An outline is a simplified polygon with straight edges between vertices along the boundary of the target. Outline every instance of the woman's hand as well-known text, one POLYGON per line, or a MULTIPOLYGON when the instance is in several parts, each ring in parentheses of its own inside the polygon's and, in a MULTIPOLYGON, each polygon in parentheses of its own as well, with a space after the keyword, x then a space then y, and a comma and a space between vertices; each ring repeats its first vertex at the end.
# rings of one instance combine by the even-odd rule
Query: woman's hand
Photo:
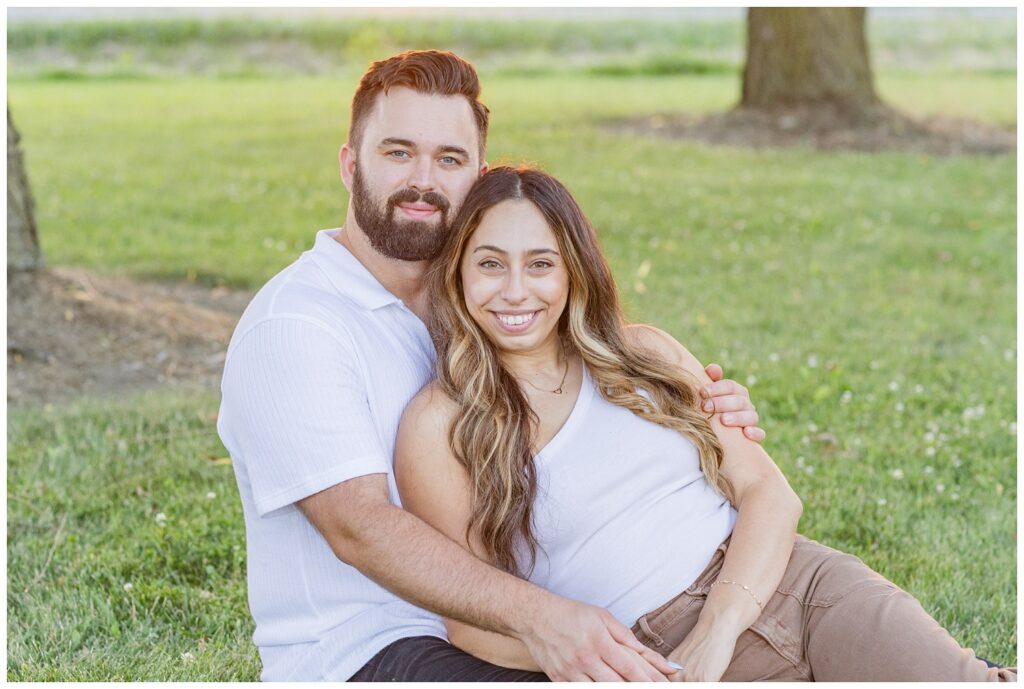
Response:
POLYGON ((737 639, 737 635, 720 627, 717 631, 712 625, 703 624, 699 620, 694 628, 682 643, 667 658, 682 666, 683 670, 678 671, 669 678, 673 681, 702 682, 716 682, 720 680, 731 662, 737 639))

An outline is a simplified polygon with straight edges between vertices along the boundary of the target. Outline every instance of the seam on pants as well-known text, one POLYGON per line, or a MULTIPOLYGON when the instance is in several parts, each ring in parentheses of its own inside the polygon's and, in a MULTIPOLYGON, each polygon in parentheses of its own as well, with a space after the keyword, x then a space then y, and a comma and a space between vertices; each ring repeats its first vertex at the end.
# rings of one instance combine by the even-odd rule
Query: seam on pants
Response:
POLYGON ((677 609, 675 606, 671 606, 659 615, 654 617, 654 625, 650 625, 650 620, 647 620, 645 615, 642 619, 651 631, 651 634, 661 639, 661 633, 668 629, 688 612, 695 608, 703 607, 703 599, 695 598, 686 594, 681 594, 676 602, 683 602, 683 596, 689 599, 685 605, 680 605, 677 609))
POLYGON ((805 659, 802 650, 801 636, 796 633, 778 617, 769 613, 761 615, 748 630, 765 641, 773 650, 777 654, 796 668, 800 668, 805 659))

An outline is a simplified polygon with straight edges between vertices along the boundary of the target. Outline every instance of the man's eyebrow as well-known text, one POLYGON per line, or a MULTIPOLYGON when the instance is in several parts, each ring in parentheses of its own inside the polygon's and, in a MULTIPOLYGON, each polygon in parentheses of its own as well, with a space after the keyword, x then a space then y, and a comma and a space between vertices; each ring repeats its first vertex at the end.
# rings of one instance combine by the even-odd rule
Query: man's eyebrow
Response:
POLYGON ((470 155, 469 152, 465 149, 461 147, 453 145, 446 145, 439 148, 439 153, 455 153, 469 159, 470 155))
POLYGON ((386 146, 395 145, 403 146, 409 148, 416 148, 414 141, 393 137, 389 137, 379 141, 378 147, 382 147, 386 146))
MULTIPOLYGON (((387 137, 379 142, 378 147, 383 147, 395 145, 417 150, 417 145, 413 141, 396 137, 387 137)), ((450 144, 441 146, 437 149, 438 153, 454 153, 469 158, 469 153, 465 148, 450 144)))
MULTIPOLYGON (((484 250, 507 255, 507 251, 492 245, 480 245, 474 249, 473 253, 484 250)), ((526 253, 531 256, 548 253, 558 256, 558 252, 552 249, 546 248, 529 249, 526 253)))

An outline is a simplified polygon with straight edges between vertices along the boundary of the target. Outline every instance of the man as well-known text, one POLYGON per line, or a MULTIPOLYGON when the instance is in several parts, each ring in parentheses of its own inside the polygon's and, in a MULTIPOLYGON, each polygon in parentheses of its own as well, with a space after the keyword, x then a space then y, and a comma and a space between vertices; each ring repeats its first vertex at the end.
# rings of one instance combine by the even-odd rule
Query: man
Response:
MULTIPOLYGON (((430 378, 434 354, 424 323, 428 308, 421 280, 430 259, 438 253, 450 222, 473 182, 483 172, 488 112, 478 99, 480 88, 474 68, 453 54, 419 50, 373 64, 361 81, 353 100, 349 139, 340 152, 341 177, 352 196, 343 228, 318 233, 314 247, 269 282, 246 309, 228 348, 218 429, 232 457, 246 519, 249 597, 266 680, 538 680, 545 676, 491 666, 448 645, 440 615, 521 639, 551 679, 663 680, 673 669, 602 609, 561 598, 485 564, 401 508, 391 464, 397 427, 405 405, 430 378)), ((722 380, 713 391, 715 411, 728 410, 755 440, 763 436, 742 386, 722 380)))

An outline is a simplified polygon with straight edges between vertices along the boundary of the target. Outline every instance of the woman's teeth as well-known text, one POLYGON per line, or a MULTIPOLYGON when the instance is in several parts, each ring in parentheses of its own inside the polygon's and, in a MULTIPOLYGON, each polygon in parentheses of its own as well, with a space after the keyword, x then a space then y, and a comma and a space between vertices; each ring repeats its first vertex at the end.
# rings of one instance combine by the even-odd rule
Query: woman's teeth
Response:
POLYGON ((516 326, 524 324, 532 320, 535 316, 536 312, 532 313, 519 315, 510 315, 496 314, 498 318, 503 324, 511 326, 516 326))

